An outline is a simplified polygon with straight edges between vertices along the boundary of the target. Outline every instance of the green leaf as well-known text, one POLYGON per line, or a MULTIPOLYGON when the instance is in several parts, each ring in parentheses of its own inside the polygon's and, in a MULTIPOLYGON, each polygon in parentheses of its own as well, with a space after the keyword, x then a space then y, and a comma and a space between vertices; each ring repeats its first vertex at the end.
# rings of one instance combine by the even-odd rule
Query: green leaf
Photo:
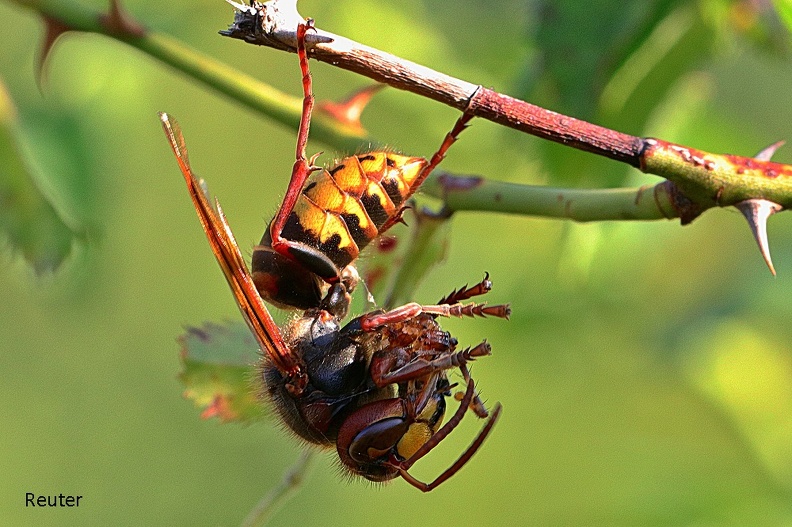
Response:
POLYGON ((261 420, 268 413, 259 398, 256 383, 260 359, 258 348, 248 327, 239 321, 224 324, 206 323, 200 328, 188 327, 186 333, 179 338, 181 346, 181 358, 184 368, 179 377, 186 387, 185 396, 194 401, 196 405, 204 409, 202 418, 217 417, 224 422, 235 421, 245 423, 261 420))
POLYGON ((16 112, 10 97, 2 83, 0 83, 0 230, 4 231, 12 246, 21 252, 24 258, 33 266, 37 273, 56 270, 71 251, 72 244, 77 234, 64 220, 54 206, 49 196, 41 188, 40 179, 31 167, 33 166, 21 145, 20 131, 17 125, 16 112))
POLYGON ((788 29, 792 31, 792 0, 774 0, 775 7, 778 12, 781 19, 788 29))
MULTIPOLYGON (((533 40, 540 53, 525 76, 524 95, 526 99, 559 112, 632 134, 642 135, 658 104, 662 103, 680 79, 697 67, 713 48, 714 34, 711 24, 705 23, 695 5, 675 0, 658 0, 628 4, 607 0, 594 6, 573 1, 543 2, 533 40)), ((542 141, 539 151, 554 183, 604 187, 622 186, 629 171, 614 171, 608 162, 582 152, 571 152, 564 146, 542 141)))
POLYGON ((533 39, 539 51, 535 65, 527 77, 527 87, 531 90, 537 88, 549 98, 555 99, 554 109, 584 119, 592 119, 595 115, 600 94, 613 75, 625 62, 632 53, 639 49, 665 17, 679 5, 684 3, 677 0, 655 0, 627 3, 616 0, 605 0, 593 5, 572 0, 554 1, 538 2, 536 13, 536 31, 533 39))

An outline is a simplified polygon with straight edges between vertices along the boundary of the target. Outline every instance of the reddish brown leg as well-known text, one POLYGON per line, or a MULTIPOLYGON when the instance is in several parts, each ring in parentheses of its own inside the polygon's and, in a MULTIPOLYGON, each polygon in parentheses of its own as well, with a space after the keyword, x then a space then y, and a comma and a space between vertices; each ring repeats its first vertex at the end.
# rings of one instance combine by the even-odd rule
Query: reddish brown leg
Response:
POLYGON ((451 294, 441 299, 437 304, 456 304, 473 297, 483 295, 489 292, 492 287, 492 283, 489 279, 489 273, 485 273, 485 277, 482 281, 470 288, 468 288, 467 284, 458 290, 454 290, 451 294))
POLYGON ((432 315, 448 317, 460 317, 491 316, 508 319, 511 313, 509 305, 492 305, 469 303, 471 304, 437 305, 423 305, 415 303, 409 303, 384 313, 370 313, 360 317, 360 323, 363 331, 372 331, 383 326, 408 320, 423 313, 432 315))
MULTIPOLYGON (((476 392, 470 405, 470 409, 481 419, 488 417, 489 413, 486 407, 476 392)), ((467 364, 461 364, 459 368, 466 383, 470 383, 472 381, 467 364)), ((486 342, 479 345, 486 344, 486 342)))
POLYGON ((412 189, 417 190, 429 175, 442 161, 445 157, 448 150, 454 143, 463 130, 467 127, 467 123, 473 118, 473 114, 463 113, 458 119, 450 132, 446 134, 444 140, 438 150, 434 153, 429 162, 420 173, 412 185, 412 189))
MULTIPOLYGON (((448 353, 434 360, 417 359, 393 371, 381 373, 376 372, 372 369, 371 373, 372 379, 379 388, 392 384, 397 384, 421 378, 427 375, 454 368, 460 368, 479 357, 491 355, 491 348, 488 343, 483 342, 477 346, 454 353, 448 353)), ((469 383, 470 379, 469 374, 465 380, 469 383)))
POLYGON ((492 305, 471 303, 469 304, 439 305, 429 306, 423 306, 423 312, 429 314, 446 317, 473 317, 478 316, 482 317, 491 316, 508 319, 511 313, 509 304, 501 305, 492 305))
MULTIPOLYGON (((460 133, 466 128, 467 124, 474 116, 468 113, 463 113, 458 119, 450 132, 446 134, 445 138, 438 150, 434 153, 429 162, 422 170, 413 183, 410 191, 405 197, 405 199, 409 198, 422 184, 429 175, 442 161, 445 157, 448 150, 457 139, 460 133)), ((379 230, 380 235, 398 223, 403 223, 402 215, 408 207, 405 206, 387 220, 379 230)))
POLYGON ((305 36, 308 30, 313 28, 313 19, 308 19, 305 24, 299 24, 297 28, 297 52, 301 69, 304 98, 296 148, 296 158, 287 190, 277 214, 270 225, 271 247, 279 253, 291 258, 289 251, 292 242, 281 237, 281 234, 302 190, 306 180, 310 174, 314 170, 313 163, 315 156, 308 161, 306 154, 306 149, 314 100, 312 89, 312 81, 305 44, 305 36))
POLYGON ((475 454, 491 431, 500 415, 501 405, 496 405, 491 416, 476 438, 455 463, 429 484, 420 481, 409 474, 408 470, 419 460, 432 450, 458 426, 472 401, 475 391, 473 382, 468 382, 468 387, 458 409, 445 425, 436 433, 409 459, 396 465, 403 479, 423 492, 429 492, 444 482, 459 471, 470 459, 475 454))
POLYGON ((366 332, 371 331, 383 326, 408 320, 422 313, 422 305, 415 303, 409 303, 389 311, 382 313, 369 313, 360 317, 360 321, 361 329, 366 332))
MULTIPOLYGON (((492 283, 489 279, 489 274, 485 272, 485 276, 482 281, 470 288, 466 285, 460 289, 453 292, 439 301, 438 304, 453 304, 458 303, 476 296, 484 295, 490 291, 492 287, 492 283)), ((479 418, 485 418, 489 415, 485 406, 477 394, 476 394, 471 405, 471 409, 479 418)), ((466 382, 470 382, 470 375, 466 364, 460 364, 460 370, 466 382)))

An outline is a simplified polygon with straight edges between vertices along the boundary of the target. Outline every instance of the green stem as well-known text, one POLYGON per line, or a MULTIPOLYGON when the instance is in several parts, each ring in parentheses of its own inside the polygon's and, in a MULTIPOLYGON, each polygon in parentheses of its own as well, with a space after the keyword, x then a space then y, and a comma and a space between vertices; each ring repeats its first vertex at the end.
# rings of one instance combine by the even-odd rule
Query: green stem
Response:
POLYGON ((648 147, 642 157, 644 171, 659 175, 673 182, 691 199, 697 203, 712 206, 731 206, 750 199, 762 199, 769 200, 787 209, 792 207, 792 165, 770 162, 762 156, 753 158, 724 154, 715 154, 656 139, 647 139, 648 147))
POLYGON ((266 524, 271 517, 285 501, 293 495, 300 487, 310 466, 314 453, 310 451, 304 451, 296 462, 284 475, 281 483, 270 491, 256 506, 245 519, 242 524, 243 527, 260 527, 266 524))
MULTIPOLYGON (((165 34, 142 28, 138 31, 124 30, 125 26, 109 22, 106 15, 71 0, 52 2, 41 0, 8 0, 14 3, 27 7, 74 30, 102 34, 126 43, 253 110, 296 130, 299 124, 302 106, 302 99, 284 93, 196 50, 165 34)), ((433 176, 424 186, 424 192, 446 200, 446 207, 453 211, 487 211, 572 219, 580 221, 664 219, 678 216, 667 201, 654 199, 642 189, 583 190, 549 188, 482 180, 474 187, 461 190, 454 185, 438 185, 439 179, 433 176)), ((317 111, 312 122, 311 136, 340 151, 355 151, 363 142, 373 142, 365 134, 317 111)))
POLYGON ((678 207, 674 200, 673 189, 664 182, 656 185, 637 188, 599 189, 571 189, 519 184, 487 180, 479 177, 455 176, 445 173, 434 173, 421 188, 424 193, 442 200, 449 211, 484 211, 569 219, 580 222, 671 219, 679 217, 678 207))
MULTIPOLYGON (((153 57, 239 103, 292 129, 298 128, 302 107, 302 99, 284 93, 194 49, 167 35, 151 30, 143 30, 142 36, 124 32, 103 20, 104 14, 69 0, 50 2, 39 0, 8 0, 14 3, 27 7, 46 17, 56 20, 73 30, 102 34, 123 42, 153 57)), ((312 137, 332 146, 341 151, 355 151, 360 145, 372 141, 365 134, 316 111, 312 124, 312 137)))

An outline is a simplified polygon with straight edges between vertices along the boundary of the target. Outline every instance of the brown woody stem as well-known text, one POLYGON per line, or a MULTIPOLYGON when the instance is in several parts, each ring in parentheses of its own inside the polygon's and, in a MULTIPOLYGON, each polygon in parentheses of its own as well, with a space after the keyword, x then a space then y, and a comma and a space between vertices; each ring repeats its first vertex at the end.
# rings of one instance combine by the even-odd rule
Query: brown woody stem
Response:
POLYGON ((454 212, 475 210, 570 219, 579 222, 606 221, 645 221, 680 218, 684 225, 702 213, 704 208, 688 200, 671 181, 663 181, 653 186, 644 186, 637 188, 591 189, 575 189, 519 184, 489 180, 478 176, 463 176, 436 172, 423 187, 423 193, 441 199, 446 209, 454 212))
MULTIPOLYGON (((715 206, 731 206, 748 199, 767 199, 788 209, 792 204, 792 167, 760 159, 739 156, 712 154, 659 140, 636 137, 557 113, 471 83, 441 73, 326 31, 316 30, 308 39, 309 53, 313 58, 352 71, 397 88, 421 95, 482 118, 546 139, 626 163, 643 171, 661 176, 674 184, 673 192, 678 202, 685 202, 683 210, 676 209, 684 224, 691 221, 703 210, 715 206)), ((273 0, 264 4, 254 0, 251 6, 233 4, 237 10, 233 24, 221 34, 250 43, 294 51, 295 29, 302 20, 296 9, 296 0, 273 0)))
MULTIPOLYGON (((309 54, 313 58, 362 75, 379 82, 429 98, 479 117, 540 137, 621 161, 636 167, 640 167, 640 156, 644 144, 641 138, 622 133, 554 112, 474 84, 447 75, 335 34, 318 29, 308 36, 309 54)), ((295 37, 297 24, 303 19, 297 15, 295 1, 275 0, 265 3, 254 1, 251 7, 238 5, 234 23, 221 34, 253 44, 291 51, 296 50, 295 37)))

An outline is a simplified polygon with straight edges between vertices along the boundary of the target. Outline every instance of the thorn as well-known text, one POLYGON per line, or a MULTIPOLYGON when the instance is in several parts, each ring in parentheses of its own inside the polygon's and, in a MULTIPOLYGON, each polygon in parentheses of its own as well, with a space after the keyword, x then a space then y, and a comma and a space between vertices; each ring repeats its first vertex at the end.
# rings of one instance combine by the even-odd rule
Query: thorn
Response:
POLYGON ((783 139, 770 145, 759 152, 754 157, 755 159, 763 161, 770 161, 775 152, 782 146, 786 143, 783 139))
POLYGON ((373 96, 386 86, 383 84, 374 84, 358 90, 354 92, 343 101, 339 103, 328 101, 323 101, 319 103, 319 108, 324 111, 343 124, 352 128, 361 133, 365 132, 360 120, 361 114, 373 96))
POLYGON ((45 36, 37 62, 36 76, 36 80, 39 90, 43 92, 43 88, 47 80, 47 71, 46 67, 47 61, 56 42, 59 37, 70 30, 71 28, 59 20, 44 15, 45 29, 45 36))
POLYGON ((765 199, 749 199, 738 203, 735 205, 743 214, 748 222, 761 253, 761 254, 774 277, 776 273, 770 256, 766 225, 769 217, 784 208, 780 205, 765 199))
POLYGON ((141 37, 145 36, 146 32, 145 28, 124 10, 121 6, 119 0, 110 0, 110 11, 106 14, 100 15, 100 23, 111 33, 128 37, 141 37))

